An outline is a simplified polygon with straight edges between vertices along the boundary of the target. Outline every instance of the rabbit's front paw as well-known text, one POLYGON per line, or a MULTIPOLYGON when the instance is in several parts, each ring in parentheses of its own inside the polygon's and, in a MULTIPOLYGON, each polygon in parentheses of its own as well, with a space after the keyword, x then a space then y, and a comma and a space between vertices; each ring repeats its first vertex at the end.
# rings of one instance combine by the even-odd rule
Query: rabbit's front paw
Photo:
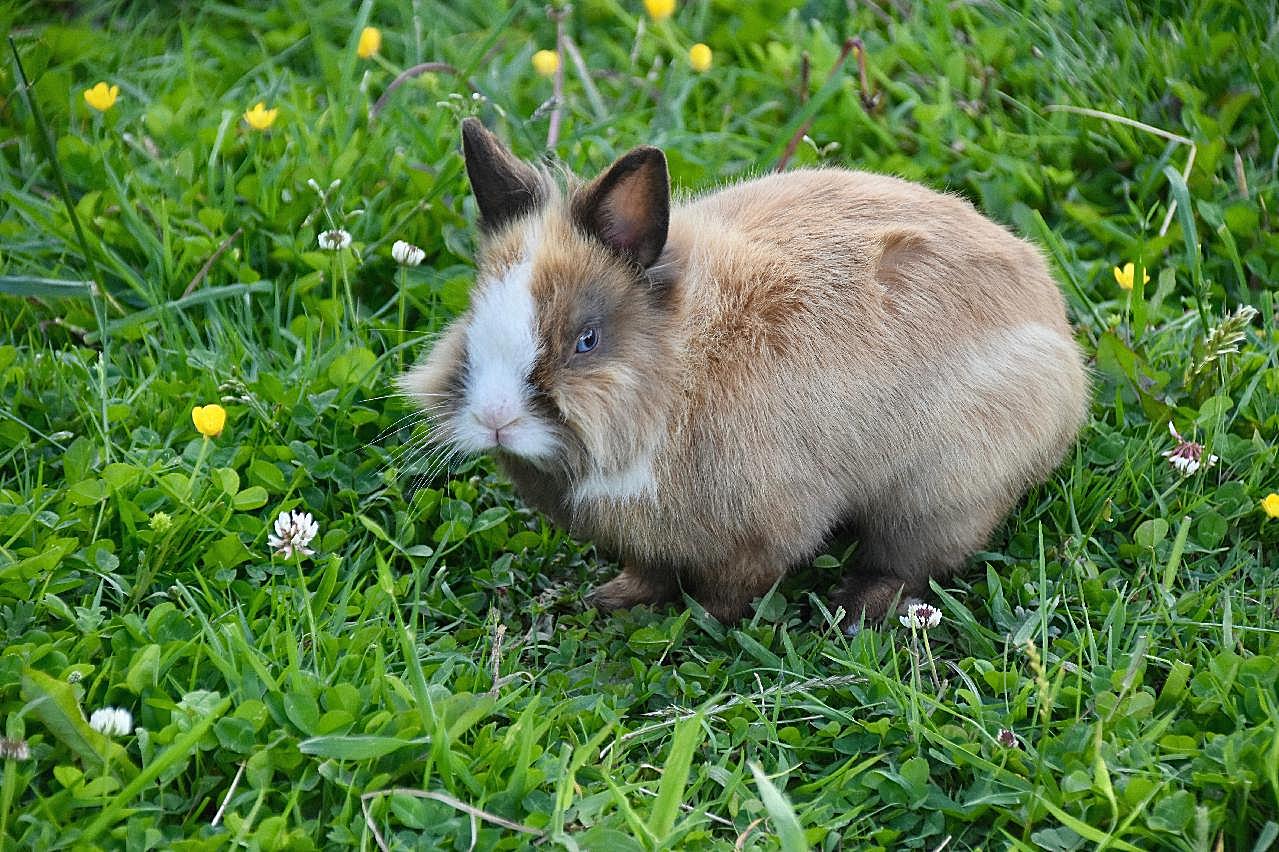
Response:
POLYGON ((611 580, 596 588, 587 598, 587 603, 603 611, 609 611, 643 605, 655 606, 671 602, 677 596, 677 585, 667 579, 639 573, 628 567, 611 580))

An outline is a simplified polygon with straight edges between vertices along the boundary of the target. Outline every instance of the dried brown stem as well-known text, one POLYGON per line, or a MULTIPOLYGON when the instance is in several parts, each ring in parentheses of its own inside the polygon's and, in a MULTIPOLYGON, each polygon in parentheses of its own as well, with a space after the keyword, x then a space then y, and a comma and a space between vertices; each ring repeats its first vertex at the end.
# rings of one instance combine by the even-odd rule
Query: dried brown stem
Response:
POLYGON ((544 836, 545 832, 536 828, 511 821, 497 815, 484 811, 445 793, 409 788, 392 788, 362 794, 360 798, 365 821, 379 848, 385 852, 389 852, 390 848, 378 829, 371 812, 369 804, 370 800, 391 795, 403 795, 440 802, 475 818, 512 830, 539 837, 544 836))
POLYGON ((734 847, 735 852, 739 852, 745 848, 745 842, 757 827, 763 820, 763 817, 759 817, 750 823, 738 836, 735 842, 734 847))
POLYGON ((799 97, 801 104, 807 103, 811 77, 811 58, 808 52, 804 51, 801 56, 801 63, 799 97))
MULTIPOLYGON (((781 172, 785 169, 811 125, 811 118, 799 126, 788 142, 783 154, 775 167, 775 171, 781 172)), ((838 57, 827 77, 826 83, 830 82, 841 70, 849 55, 856 46, 861 54, 862 41, 854 36, 845 40, 838 57)), ((807 99, 807 84, 802 87, 801 103, 805 103, 807 99)), ((807 65, 807 53, 804 57, 804 65, 807 65)), ((802 64, 801 73, 804 73, 802 64)))
POLYGON ((556 45, 557 63, 553 83, 553 105, 548 128, 547 146, 548 150, 554 150, 559 140, 562 118, 564 95, 564 75, 565 35, 564 20, 571 12, 571 5, 558 10, 548 6, 547 15, 556 23, 556 45))
POLYGON ((221 821, 223 816, 230 801, 236 790, 245 771, 247 761, 243 761, 239 764, 239 768, 231 784, 211 822, 212 827, 217 827, 221 821))
POLYGON ((230 247, 235 240, 243 234, 243 227, 238 227, 215 251, 206 261, 187 286, 182 294, 183 298, 191 295, 205 279, 215 263, 230 247))
POLYGON ((492 672, 492 684, 490 695, 496 696, 499 692, 502 681, 500 674, 501 656, 503 642, 507 628, 504 623, 499 622, 496 626, 490 657, 492 672))
POLYGON ((865 5, 886 25, 890 25, 894 23, 893 18, 881 7, 873 0, 864 0, 865 5))
MULTIPOLYGON (((79 345, 84 346, 91 345, 86 341, 90 331, 84 328, 68 322, 61 317, 53 317, 49 319, 40 321, 38 326, 42 334, 47 333, 48 327, 53 326, 63 328, 76 339, 79 345)), ((33 297, 28 297, 29 302, 37 304, 38 300, 33 297)))
POLYGON ((871 89, 867 71, 865 48, 860 38, 852 38, 857 54, 857 60, 859 72, 860 90, 860 98, 864 109, 869 112, 878 104, 879 98, 871 89))
MULTIPOLYGON (((1193 139, 1123 116, 1095 109, 1068 105, 1053 104, 1046 107, 1047 111, 1059 111, 1093 117, 1126 125, 1188 147, 1187 160, 1182 172, 1183 180, 1188 181, 1197 153, 1197 145, 1193 139)), ((1175 198, 1169 203, 1165 217, 1158 233, 1162 237, 1167 231, 1177 207, 1177 202, 1175 198)))
POLYGON ((406 82, 425 73, 440 73, 457 74, 457 69, 450 64, 442 62, 425 62, 411 67, 400 73, 387 87, 370 110, 370 120, 375 120, 385 107, 391 95, 406 82))
POLYGON ((570 35, 565 34, 563 38, 563 47, 573 61, 584 89, 598 120, 604 120, 607 116, 607 109, 599 92, 593 81, 583 58, 574 41, 570 35))

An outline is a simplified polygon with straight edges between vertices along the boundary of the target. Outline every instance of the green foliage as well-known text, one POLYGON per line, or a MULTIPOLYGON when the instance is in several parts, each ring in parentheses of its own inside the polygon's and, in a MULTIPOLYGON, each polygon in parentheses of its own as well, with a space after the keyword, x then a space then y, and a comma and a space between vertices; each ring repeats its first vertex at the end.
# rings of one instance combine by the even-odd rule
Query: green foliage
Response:
POLYGON ((1279 280, 1276 9, 1244 0, 1126 2, 682 3, 670 21, 651 22, 638 1, 587 0, 563 22, 591 75, 588 86, 567 57, 560 142, 546 150, 552 82, 532 73, 531 53, 554 45, 556 26, 536 3, 288 1, 274 4, 10 4, 0 15, 15 40, 70 194, 68 209, 12 63, 0 70, 0 542, 0 723, 31 759, 0 759, 0 846, 20 848, 524 848, 535 839, 576 849, 1270 848, 1279 836, 1279 526, 1258 504, 1278 487, 1279 378, 1273 281, 1279 280), (763 599, 750 621, 721 626, 698 607, 599 615, 581 601, 615 566, 527 510, 485 459, 441 460, 424 451, 425 423, 394 395, 393 379, 468 300, 476 218, 457 148, 458 121, 476 113, 528 158, 547 154, 588 174, 638 142, 665 148, 676 185, 693 191, 774 167, 794 133, 808 128, 789 165, 844 164, 900 175, 960 194, 1039 244, 1054 264, 1091 364, 1096 405, 1077 450, 1050 482, 1033 490, 968 573, 933 590, 945 620, 925 638, 895 624, 847 638, 832 628, 820 596, 849 554, 835 547, 763 599), (284 560, 266 544, 275 517, 294 508, 315 515, 314 557, 284 560), (1169 423, 1219 461, 1184 478, 1168 464, 1169 423), (192 427, 191 407, 215 402, 228 408, 227 429, 207 444, 192 427), (85 721, 104 705, 131 710, 135 732, 109 739, 85 721), (121 87, 117 104, 97 114, 80 94, 101 79, 121 87), (869 91, 862 91, 855 53, 831 76, 847 37, 861 37, 869 91), (425 249, 421 267, 397 268, 390 245, 401 238, 425 249), (241 115, 259 100, 280 112, 268 131, 251 130, 241 115), (381 54, 363 61, 355 47, 366 23, 383 30, 381 54), (352 233, 350 250, 321 252, 316 236, 337 226, 352 233), (695 74, 686 57, 694 41, 714 48, 713 68, 695 74), (1134 262, 1133 289, 1120 289, 1112 269, 1134 262), (393 86, 400 71, 427 61, 440 66, 393 86))

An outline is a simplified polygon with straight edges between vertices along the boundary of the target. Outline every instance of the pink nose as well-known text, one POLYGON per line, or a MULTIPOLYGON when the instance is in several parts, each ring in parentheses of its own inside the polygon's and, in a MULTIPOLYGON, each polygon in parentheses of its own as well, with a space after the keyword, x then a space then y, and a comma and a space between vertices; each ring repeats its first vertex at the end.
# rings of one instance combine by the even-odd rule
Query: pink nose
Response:
POLYGON ((510 408, 503 406, 490 406, 482 409, 475 414, 475 418, 480 425, 496 433, 512 425, 519 419, 519 415, 513 412, 510 408))

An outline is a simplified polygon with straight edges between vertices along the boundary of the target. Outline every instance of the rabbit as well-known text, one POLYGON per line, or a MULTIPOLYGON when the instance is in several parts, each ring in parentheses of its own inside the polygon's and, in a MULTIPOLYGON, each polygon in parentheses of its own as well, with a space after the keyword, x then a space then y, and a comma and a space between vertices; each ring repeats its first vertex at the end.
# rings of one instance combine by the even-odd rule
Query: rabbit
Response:
POLYGON ((425 360, 400 378, 401 389, 435 417, 437 440, 462 453, 491 453, 525 502, 557 524, 619 558, 621 572, 593 592, 589 602, 604 610, 669 603, 688 593, 719 621, 734 622, 789 569, 818 553, 835 529, 852 529, 859 542, 851 565, 830 600, 850 631, 880 619, 965 563, 1031 485, 1046 480, 1070 448, 1085 418, 1090 388, 1059 289, 1038 250, 977 212, 968 202, 894 177, 837 168, 802 169, 759 177, 672 204, 666 157, 658 147, 637 146, 588 183, 521 162, 474 117, 462 123, 462 152, 479 214, 478 273, 469 308, 441 332, 425 360))

